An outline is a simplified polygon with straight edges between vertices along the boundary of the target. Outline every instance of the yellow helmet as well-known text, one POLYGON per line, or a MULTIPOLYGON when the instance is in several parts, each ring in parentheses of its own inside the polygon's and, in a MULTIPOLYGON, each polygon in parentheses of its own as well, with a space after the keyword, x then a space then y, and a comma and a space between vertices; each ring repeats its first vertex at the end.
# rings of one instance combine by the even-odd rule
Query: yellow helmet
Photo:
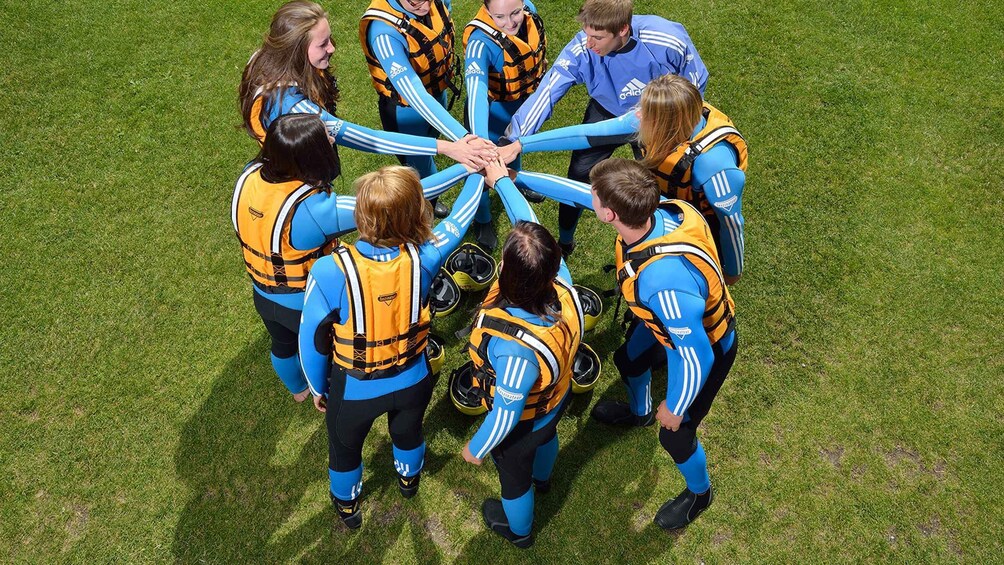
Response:
POLYGON ((428 343, 426 353, 428 359, 431 367, 431 374, 435 375, 439 373, 443 367, 445 354, 445 342, 441 337, 431 332, 428 337, 428 343))
POLYGON ((591 331, 597 324, 599 318, 603 311, 603 304, 600 295, 594 290, 588 287, 581 285, 574 285, 573 288, 577 291, 584 315, 584 331, 591 331))
POLYGON ((581 341, 573 362, 573 370, 571 386, 572 392, 578 394, 588 392, 594 388, 599 378, 601 366, 600 359, 596 352, 588 345, 581 341))
POLYGON ((462 290, 469 291, 479 291, 488 287, 497 278, 497 263, 494 258, 480 247, 470 242, 465 242, 448 257, 444 265, 444 269, 462 290))
POLYGON ((456 282, 447 274, 445 270, 441 269, 433 279, 430 290, 430 309, 435 317, 443 317, 455 310, 461 299, 461 291, 456 282))
POLYGON ((448 390, 450 398, 454 405, 461 413, 471 416, 476 416, 486 413, 487 409, 481 401, 480 390, 474 386, 473 373, 473 362, 469 361, 451 373, 448 383, 448 390))

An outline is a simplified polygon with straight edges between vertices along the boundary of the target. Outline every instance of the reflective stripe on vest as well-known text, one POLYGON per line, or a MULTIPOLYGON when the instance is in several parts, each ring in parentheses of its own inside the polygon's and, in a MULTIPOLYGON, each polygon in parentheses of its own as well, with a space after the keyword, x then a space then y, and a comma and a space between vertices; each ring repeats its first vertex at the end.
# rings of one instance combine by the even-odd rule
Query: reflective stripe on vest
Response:
POLYGON ((337 245, 337 240, 332 240, 317 248, 309 250, 298 250, 292 246, 289 235, 291 219, 297 205, 311 195, 318 193, 320 189, 297 181, 275 184, 264 181, 260 175, 261 163, 256 163, 242 173, 235 185, 231 207, 232 222, 243 252, 246 269, 250 277, 267 291, 285 292, 291 290, 303 290, 310 267, 316 259, 326 254, 337 245))
MULTIPOLYGON (((558 323, 548 326, 540 326, 513 316, 499 306, 481 311, 476 319, 468 347, 474 366, 474 388, 479 389, 483 405, 490 410, 497 380, 496 371, 488 362, 488 345, 491 337, 515 340, 533 351, 541 370, 540 376, 529 392, 520 420, 532 420, 550 412, 556 408, 570 386, 574 356, 579 346, 583 324, 583 316, 581 304, 574 289, 559 279, 555 279, 554 284, 561 308, 561 320, 566 330, 558 323)), ((486 297, 485 304, 493 302, 498 294, 498 283, 494 283, 486 297)))
POLYGON ((641 247, 625 253, 623 240, 618 237, 616 250, 617 276, 619 287, 629 307, 638 318, 643 321, 662 345, 669 348, 675 347, 667 329, 657 315, 638 300, 636 285, 638 277, 645 268, 659 258, 668 255, 681 256, 701 272, 705 279, 708 289, 702 323, 711 344, 715 344, 734 327, 734 303, 724 280, 717 252, 706 221, 692 205, 680 200, 672 200, 661 207, 668 208, 677 207, 683 214, 683 221, 676 229, 658 238, 642 243, 641 247))
POLYGON ((453 82, 456 71, 453 49, 454 39, 454 28, 452 20, 442 0, 431 0, 429 16, 431 27, 426 26, 403 12, 396 10, 385 0, 373 0, 363 15, 359 27, 359 37, 374 87, 381 96, 390 97, 399 105, 409 106, 395 89, 387 74, 374 54, 367 40, 367 32, 371 21, 382 21, 391 25, 403 35, 408 44, 408 58, 413 69, 420 78, 427 91, 433 96, 437 96, 448 89, 458 94, 459 89, 453 82))
POLYGON ((333 324, 332 349, 334 362, 354 377, 365 380, 394 376, 407 363, 425 351, 430 325, 431 314, 427 305, 421 303, 421 267, 418 249, 412 244, 405 244, 397 257, 389 261, 377 261, 364 257, 353 247, 339 246, 332 255, 345 275, 349 304, 349 315, 343 324, 333 324))
POLYGON ((704 215, 714 217, 714 210, 703 193, 694 193, 692 185, 692 170, 695 159, 721 141, 727 141, 735 148, 739 158, 738 168, 746 172, 748 165, 748 148, 745 140, 728 117, 705 101, 702 113, 706 122, 704 127, 691 139, 682 143, 673 150, 654 172, 661 191, 665 196, 686 201, 695 207, 704 215))
POLYGON ((504 58, 504 65, 501 73, 492 69, 487 69, 489 99, 505 102, 523 100, 534 92, 547 69, 546 52, 546 36, 542 19, 536 14, 524 7, 524 24, 527 28, 527 40, 524 41, 517 36, 511 36, 504 33, 496 27, 486 8, 483 4, 475 18, 465 27, 463 42, 465 51, 472 31, 479 29, 503 50, 504 58))

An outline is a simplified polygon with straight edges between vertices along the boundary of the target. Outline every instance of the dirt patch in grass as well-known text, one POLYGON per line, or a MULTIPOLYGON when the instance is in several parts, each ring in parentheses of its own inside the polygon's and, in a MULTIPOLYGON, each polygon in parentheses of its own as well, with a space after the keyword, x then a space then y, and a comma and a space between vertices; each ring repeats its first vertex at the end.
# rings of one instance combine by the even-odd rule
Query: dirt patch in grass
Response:
POLYGON ((447 531, 441 520, 435 516, 429 516, 422 524, 425 531, 437 548, 451 559, 455 559, 459 554, 453 548, 447 531))
POLYGON ((821 455, 833 465, 834 467, 839 468, 844 452, 844 448, 841 446, 836 446, 834 447, 820 450, 821 455))
POLYGON ((925 465, 920 455, 915 451, 897 445, 892 451, 884 453, 883 456, 886 463, 890 468, 898 467, 902 467, 910 477, 916 478, 921 475, 930 475, 940 480, 945 478, 947 467, 945 460, 938 460, 933 466, 929 467, 925 465))
POLYGON ((943 539, 951 552, 955 555, 961 557, 963 553, 955 540, 953 533, 944 529, 939 517, 936 516, 924 524, 918 525, 918 529, 925 538, 939 538, 943 539))

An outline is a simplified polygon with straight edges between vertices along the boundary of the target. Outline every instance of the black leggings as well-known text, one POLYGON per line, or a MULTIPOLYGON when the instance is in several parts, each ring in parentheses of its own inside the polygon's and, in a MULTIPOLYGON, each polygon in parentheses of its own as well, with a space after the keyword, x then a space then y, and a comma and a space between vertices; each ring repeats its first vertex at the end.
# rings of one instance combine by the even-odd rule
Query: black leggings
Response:
MULTIPOLYGON (((610 157, 616 149, 626 143, 630 143, 635 159, 641 159, 641 149, 636 142, 632 142, 630 136, 612 136, 602 141, 609 141, 609 143, 598 144, 585 149, 572 151, 567 178, 588 184, 590 171, 599 162, 610 157)), ((594 99, 590 99, 585 110, 582 124, 594 123, 617 117, 606 110, 594 99)), ((559 204, 559 227, 563 229, 574 229, 581 214, 581 208, 564 204, 559 204)), ((590 143, 597 143, 596 139, 591 139, 590 143)))
POLYGON ((394 446, 402 450, 411 450, 420 446, 424 440, 422 427, 424 415, 431 398, 434 380, 428 376, 410 387, 372 399, 360 400, 343 400, 345 381, 348 377, 335 366, 331 371, 327 407, 325 416, 328 433, 329 453, 329 468, 337 472, 346 472, 359 468, 364 441, 377 417, 387 413, 389 432, 394 446))
POLYGON ((556 410, 557 412, 549 423, 534 432, 534 420, 520 421, 502 442, 491 451, 492 458, 498 470, 502 498, 515 499, 526 493, 532 485, 533 464, 538 447, 548 443, 556 436, 558 423, 562 416, 568 403, 568 395, 556 410))
POLYGON ((301 316, 301 312, 278 304, 264 297, 258 292, 252 289, 254 297, 254 305, 271 338, 271 353, 279 358, 286 359, 297 354, 297 341, 301 316))

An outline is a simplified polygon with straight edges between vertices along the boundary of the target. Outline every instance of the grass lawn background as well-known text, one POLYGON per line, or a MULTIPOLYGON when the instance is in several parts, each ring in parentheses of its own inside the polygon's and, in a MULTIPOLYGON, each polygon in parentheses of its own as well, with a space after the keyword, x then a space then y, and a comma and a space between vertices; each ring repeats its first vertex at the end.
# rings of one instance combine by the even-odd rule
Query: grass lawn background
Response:
MULTIPOLYGON (((0 36, 0 232, 8 264, 0 276, 0 373, 0 562, 188 561, 515 562, 526 557, 540 562, 921 561, 1001 562, 1004 497, 1004 353, 999 334, 1004 310, 1002 200, 996 172, 1002 152, 1004 7, 1000 1, 959 2, 636 2, 636 13, 656 13, 685 24, 712 74, 706 98, 732 117, 751 145, 745 197, 747 272, 735 289, 741 334, 738 360, 701 431, 717 496, 714 507, 682 534, 668 535, 650 523, 655 511, 684 484, 651 429, 623 432, 596 425, 587 416, 593 402, 624 395, 609 356, 624 334, 610 316, 586 339, 604 355, 604 377, 593 394, 577 398, 559 428, 562 445, 552 492, 536 500, 537 546, 522 554, 482 528, 478 508, 499 489, 493 468, 465 465, 458 453, 478 423, 454 411, 439 384, 426 418, 428 454, 421 495, 406 503, 397 492, 385 422, 373 428, 364 454, 364 528, 353 533, 340 526, 328 506, 324 420, 308 405, 295 405, 270 369, 267 335, 254 311, 228 214, 233 182, 256 145, 239 130, 236 94, 241 68, 260 41, 278 2, 2 2, 0 36)), ((324 3, 331 15, 344 119, 379 128, 376 105, 355 33, 363 1, 324 3)), ((605 288, 614 232, 586 213, 570 266, 576 282, 605 288)), ((577 2, 539 1, 554 57, 576 30, 577 2)), ((335 189, 348 194, 354 177, 395 160, 342 149, 345 175, 335 189)), ((546 128, 578 123, 586 99, 579 87, 562 100, 546 128)), ((526 169, 564 174, 568 153, 527 155, 526 169)), ((457 0, 453 11, 458 26, 472 18, 477 3, 457 0)), ((556 205, 535 206, 545 226, 556 228, 556 205)), ((435 324, 446 335, 466 321, 458 314, 435 324)), ((447 370, 464 361, 458 343, 450 347, 447 370)), ((661 373, 654 381, 656 399, 666 388, 661 373)))

